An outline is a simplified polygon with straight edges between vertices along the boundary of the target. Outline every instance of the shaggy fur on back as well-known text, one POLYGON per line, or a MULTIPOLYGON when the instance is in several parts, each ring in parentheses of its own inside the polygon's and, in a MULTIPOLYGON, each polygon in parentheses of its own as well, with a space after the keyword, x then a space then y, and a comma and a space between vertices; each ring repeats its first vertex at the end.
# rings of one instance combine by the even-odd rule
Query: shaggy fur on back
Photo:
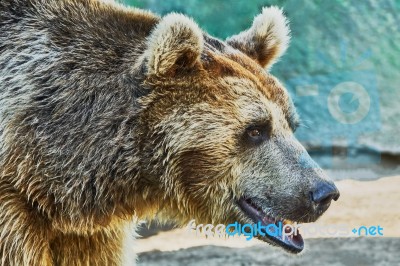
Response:
POLYGON ((145 49, 145 40, 160 18, 147 12, 133 9, 125 9, 88 0, 64 1, 39 0, 35 1, 17 0, 1 0, 0 5, 0 155, 1 162, 0 191, 0 243, 1 265, 82 265, 89 261, 91 265, 120 264, 124 238, 132 236, 133 232, 125 232, 126 222, 122 219, 133 217, 134 211, 132 202, 138 194, 146 195, 151 188, 140 187, 139 182, 141 153, 138 130, 140 105, 138 99, 149 93, 141 84, 144 77, 141 69, 133 68, 137 58, 145 49))

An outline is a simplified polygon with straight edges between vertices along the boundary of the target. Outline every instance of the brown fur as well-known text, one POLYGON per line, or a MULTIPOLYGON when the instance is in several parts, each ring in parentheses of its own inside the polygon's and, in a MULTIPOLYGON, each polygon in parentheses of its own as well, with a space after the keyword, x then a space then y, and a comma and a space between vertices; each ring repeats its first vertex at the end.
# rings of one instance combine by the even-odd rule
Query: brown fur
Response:
POLYGON ((208 36, 193 21, 182 15, 174 14, 161 18, 147 12, 92 0, 2 0, 0 4, 0 186, 0 265, 108 265, 133 264, 130 229, 139 220, 157 217, 163 220, 172 219, 182 226, 191 219, 204 223, 250 222, 236 203, 239 198, 252 193, 265 194, 266 188, 279 187, 269 198, 277 202, 264 202, 277 216, 299 221, 315 220, 322 212, 314 209, 304 196, 313 182, 323 176, 320 170, 301 169, 295 159, 305 150, 291 137, 297 123, 296 115, 287 92, 277 80, 265 71, 286 49, 289 31, 281 11, 275 8, 265 10, 256 18, 252 28, 224 42, 208 36), (260 146, 249 139, 247 131, 252 124, 267 128, 269 140, 260 146), (297 204, 286 206, 288 194, 297 204), (297 185, 304 174, 311 176, 297 185), (290 161, 280 158, 282 154, 294 160, 290 161))

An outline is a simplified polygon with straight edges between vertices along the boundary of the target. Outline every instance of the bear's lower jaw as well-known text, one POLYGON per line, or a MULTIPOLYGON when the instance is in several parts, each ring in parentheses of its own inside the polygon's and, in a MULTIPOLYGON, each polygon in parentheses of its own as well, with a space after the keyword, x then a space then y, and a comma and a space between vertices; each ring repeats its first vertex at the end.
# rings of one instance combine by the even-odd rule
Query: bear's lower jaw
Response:
POLYGON ((281 247, 288 252, 297 254, 301 252, 304 248, 304 241, 298 229, 295 233, 283 232, 278 231, 283 229, 284 225, 291 225, 293 222, 285 219, 272 217, 272 216, 265 213, 258 207, 252 202, 248 199, 244 198, 240 198, 237 202, 237 204, 241 210, 252 222, 258 226, 258 232, 256 236, 258 239, 273 245, 281 247))

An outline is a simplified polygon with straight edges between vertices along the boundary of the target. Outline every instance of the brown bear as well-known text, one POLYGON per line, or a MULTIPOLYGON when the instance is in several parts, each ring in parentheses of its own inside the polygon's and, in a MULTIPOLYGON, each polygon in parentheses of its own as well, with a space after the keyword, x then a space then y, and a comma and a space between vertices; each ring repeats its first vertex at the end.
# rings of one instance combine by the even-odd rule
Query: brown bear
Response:
MULTIPOLYGON (((299 122, 288 93, 279 81, 266 71, 286 50, 289 39, 288 24, 280 9, 273 7, 263 9, 249 29, 224 41, 211 37, 184 15, 171 14, 161 18, 149 12, 95 0, 0 0, 0 265, 129 265, 135 263, 132 253, 133 226, 140 220, 158 217, 173 220, 182 225, 193 219, 200 223, 225 224, 237 221, 242 223, 313 222, 340 196, 335 186, 316 165, 293 135, 299 122)), ((281 238, 268 235, 259 239, 294 253, 300 252, 304 245, 301 235, 281 238)))

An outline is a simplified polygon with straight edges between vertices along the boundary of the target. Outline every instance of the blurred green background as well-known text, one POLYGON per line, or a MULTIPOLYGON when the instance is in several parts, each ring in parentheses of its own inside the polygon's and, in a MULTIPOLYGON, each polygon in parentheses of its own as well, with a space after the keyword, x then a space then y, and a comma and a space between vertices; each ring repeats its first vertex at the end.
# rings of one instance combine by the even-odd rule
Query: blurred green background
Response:
POLYGON ((223 39, 246 29, 250 26, 255 15, 259 14, 263 6, 276 5, 283 8, 290 21, 292 40, 290 47, 281 60, 270 71, 285 84, 292 96, 305 126, 301 127, 297 135, 304 144, 321 157, 319 162, 327 168, 358 167, 369 167, 373 164, 380 164, 385 155, 396 156, 400 153, 400 24, 400 1, 392 0, 374 0, 352 1, 338 0, 318 1, 278 0, 239 0, 233 1, 197 0, 175 1, 140 0, 123 0, 124 4, 150 10, 161 15, 171 12, 180 12, 192 17, 204 30, 216 37, 223 39), (358 114, 360 118, 356 123, 346 124, 339 118, 358 114), (336 148, 342 163, 335 163, 333 156, 336 148), (329 101, 338 107, 336 115, 329 105, 329 101), (356 92, 349 82, 367 93, 356 92), (338 96, 332 93, 335 88, 343 93, 338 96), (361 111, 368 107, 367 113, 361 111))

